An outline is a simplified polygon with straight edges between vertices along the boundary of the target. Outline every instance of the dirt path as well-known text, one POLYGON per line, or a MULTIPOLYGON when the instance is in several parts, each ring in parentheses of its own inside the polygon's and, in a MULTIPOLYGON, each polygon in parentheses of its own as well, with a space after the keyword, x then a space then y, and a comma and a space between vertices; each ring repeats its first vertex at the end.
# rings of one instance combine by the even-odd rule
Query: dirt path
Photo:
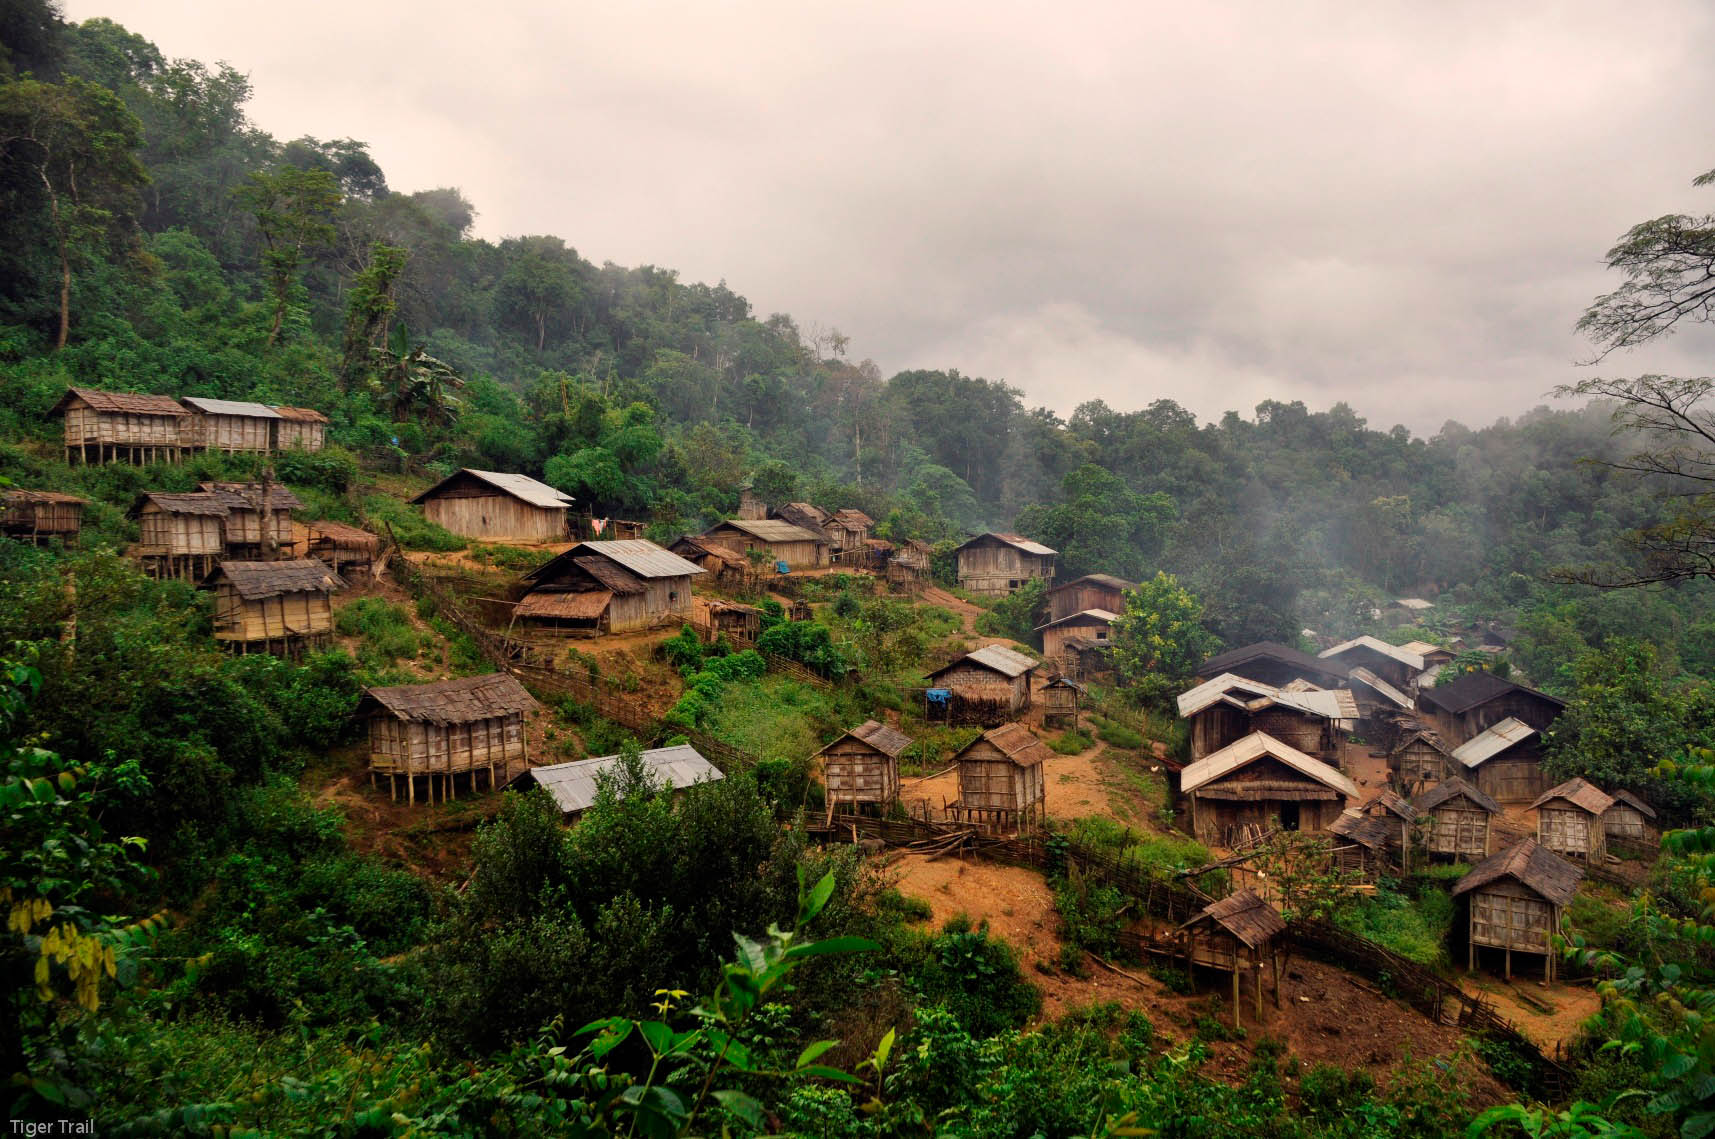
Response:
POLYGON ((1483 973, 1459 975, 1459 982, 1464 991, 1485 998, 1523 1034, 1552 1056, 1558 1044, 1569 1042, 1578 1035, 1581 1025, 1601 1008, 1601 999, 1590 982, 1575 984, 1559 982, 1548 984, 1527 978, 1517 967, 1510 983, 1500 976, 1483 973))
MULTIPOLYGON (((1146 824, 1153 808, 1105 755, 1106 745, 1098 743, 1080 753, 1068 756, 1055 754, 1044 762, 1045 792, 1044 809, 1049 818, 1063 821, 1086 816, 1101 816, 1129 825, 1146 824)), ((924 799, 935 812, 958 798, 957 770, 949 768, 929 776, 901 780, 901 798, 909 807, 924 799)))

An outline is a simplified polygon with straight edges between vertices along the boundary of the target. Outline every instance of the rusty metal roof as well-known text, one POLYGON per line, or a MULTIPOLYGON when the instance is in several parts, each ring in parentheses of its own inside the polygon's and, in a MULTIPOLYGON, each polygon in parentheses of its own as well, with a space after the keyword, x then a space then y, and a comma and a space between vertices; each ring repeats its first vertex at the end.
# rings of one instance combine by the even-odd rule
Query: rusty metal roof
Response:
POLYGON ((1179 929, 1184 930, 1208 922, 1217 925, 1251 949, 1257 949, 1285 931, 1288 925, 1279 912, 1253 891, 1246 889, 1237 892, 1206 907, 1197 915, 1182 925, 1179 929))
POLYGON ((617 563, 642 579, 701 575, 705 572, 702 568, 650 541, 641 539, 586 541, 575 547, 573 551, 580 554, 593 553, 617 563))
POLYGON ((464 723, 529 712, 539 706, 515 677, 506 673, 495 673, 424 684, 367 688, 357 711, 361 715, 384 711, 402 720, 442 724, 464 723))
POLYGON ((1225 778, 1250 764, 1266 757, 1277 760, 1301 774, 1334 790, 1352 800, 1358 799, 1359 791, 1351 779, 1335 768, 1263 732, 1253 733, 1187 766, 1181 775, 1181 791, 1185 793, 1225 778))
POLYGON ((1454 886, 1451 892, 1456 896, 1509 876, 1556 905, 1563 905, 1571 900, 1584 876, 1584 871, 1575 864, 1541 847, 1533 837, 1526 839, 1484 860, 1454 886))
POLYGON ((1615 799, 1582 778, 1573 778, 1547 791, 1530 805, 1533 810, 1555 800, 1564 800, 1593 815, 1600 816, 1613 806, 1615 799))
POLYGON ((411 499, 410 503, 420 503, 432 497, 445 486, 466 476, 474 478, 532 506, 545 509, 566 509, 575 503, 572 497, 527 475, 463 468, 411 499))
POLYGON ((247 601, 259 600, 291 593, 320 593, 346 589, 347 582, 315 557, 276 561, 221 561, 202 583, 205 588, 223 578, 231 584, 241 598, 247 601))
POLYGON ((1494 799, 1473 785, 1460 778, 1453 778, 1439 783, 1433 788, 1418 795, 1412 800, 1412 804, 1420 814, 1427 814, 1457 798, 1462 797, 1489 814, 1501 814, 1501 807, 1494 799))
POLYGON ((98 412, 179 417, 184 417, 189 414, 180 403, 169 396, 105 391, 72 386, 50 411, 50 415, 60 414, 75 399, 82 401, 98 412))
POLYGON ((229 400, 186 396, 178 401, 198 413, 264 419, 278 419, 282 417, 270 406, 255 402, 229 400))
POLYGON ((1474 769, 1486 761, 1537 734, 1535 730, 1515 717, 1508 717, 1453 750, 1452 757, 1468 768, 1474 769))

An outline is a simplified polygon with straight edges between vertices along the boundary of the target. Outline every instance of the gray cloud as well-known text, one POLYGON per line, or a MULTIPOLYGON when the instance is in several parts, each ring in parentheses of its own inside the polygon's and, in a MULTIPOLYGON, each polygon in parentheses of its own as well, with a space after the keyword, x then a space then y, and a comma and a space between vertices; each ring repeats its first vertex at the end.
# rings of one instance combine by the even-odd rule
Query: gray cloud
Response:
MULTIPOLYGON (((725 279, 759 306, 842 329, 885 369, 945 366, 1007 380, 1061 413, 1092 397, 1125 409, 1173 397, 1206 418, 1268 398, 1350 403, 1373 423, 1433 431, 1448 417, 1474 423, 1533 407, 1588 352, 1570 327, 1589 298, 1611 285, 1599 255, 1630 224, 1658 213, 1715 210, 1715 195, 1688 186, 1715 158, 1691 111, 1715 96, 1715 13, 1695 0, 1664 0, 1647 11, 1609 3, 1247 4, 768 3, 508 4, 313 0, 290 6, 157 0, 67 0, 70 17, 112 16, 176 55, 225 60, 253 76, 255 121, 277 135, 364 138, 399 189, 457 184, 477 203, 484 235, 556 232, 593 259, 675 266, 689 279, 725 279)), ((1715 338, 1704 328, 1608 363, 1608 371, 1703 371, 1715 338)))

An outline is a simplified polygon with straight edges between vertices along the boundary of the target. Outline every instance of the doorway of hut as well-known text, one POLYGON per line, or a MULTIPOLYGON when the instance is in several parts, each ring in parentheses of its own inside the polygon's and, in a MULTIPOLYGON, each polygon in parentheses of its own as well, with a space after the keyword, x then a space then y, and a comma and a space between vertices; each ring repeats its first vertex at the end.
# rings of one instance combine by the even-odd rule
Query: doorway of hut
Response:
POLYGON ((1300 826, 1300 804, 1296 802, 1283 802, 1280 806, 1280 828, 1287 831, 1297 831, 1300 826))

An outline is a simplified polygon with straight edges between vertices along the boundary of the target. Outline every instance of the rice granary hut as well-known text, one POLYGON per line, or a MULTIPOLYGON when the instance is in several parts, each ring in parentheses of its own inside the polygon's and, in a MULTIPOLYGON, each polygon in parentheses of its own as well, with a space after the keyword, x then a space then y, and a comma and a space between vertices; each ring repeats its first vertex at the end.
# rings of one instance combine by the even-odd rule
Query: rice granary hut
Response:
POLYGON ((444 801, 454 796, 461 775, 468 790, 476 790, 478 772, 486 773, 490 790, 507 779, 509 763, 528 761, 524 719, 540 707, 513 675, 496 673, 423 684, 368 688, 355 713, 368 722, 371 782, 386 778, 392 799, 400 798, 400 780, 407 803, 415 803, 418 778, 425 779, 423 802, 444 801))
POLYGON ((422 505, 425 517, 453 533, 473 539, 508 542, 543 543, 561 541, 568 535, 568 511, 573 504, 573 498, 529 476, 464 468, 409 501, 422 505))
MULTIPOLYGON (((603 778, 612 779, 622 774, 622 756, 610 755, 530 768, 513 780, 512 786, 522 791, 537 786, 547 791, 567 819, 574 821, 595 803, 603 778)), ((688 743, 642 751, 641 760, 651 782, 680 792, 699 784, 724 780, 724 774, 688 743)))
POLYGON ((988 730, 953 757, 957 767, 959 799, 946 808, 953 821, 970 824, 987 831, 1008 832, 1028 829, 1040 823, 1045 794, 1044 762, 1051 756, 1050 750, 1023 724, 1014 722, 988 730))
POLYGON ((582 542, 524 576, 530 587, 514 608, 514 618, 532 629, 553 632, 618 632, 689 619, 692 612, 692 582, 704 569, 644 539, 582 542))
POLYGON ((1392 858, 1393 852, 1399 851, 1402 856, 1407 848, 1401 846, 1399 829, 1393 821, 1367 813, 1358 808, 1347 808, 1329 825, 1328 830, 1335 840, 1332 856, 1333 866, 1357 874, 1363 881, 1373 881, 1380 876, 1401 873, 1401 865, 1392 858))
POLYGON ((1017 534, 989 532, 972 538, 955 549, 958 584, 970 593, 982 596, 1006 596, 1033 579, 1051 583, 1054 577, 1056 550, 1017 534))
POLYGON ((273 409, 279 417, 276 426, 275 448, 279 450, 299 449, 312 452, 321 450, 325 443, 326 431, 329 420, 326 415, 314 409, 286 406, 274 406, 273 409))
POLYGON ((1586 861, 1602 859, 1606 853, 1605 816, 1616 801, 1583 778, 1575 778, 1558 785, 1543 794, 1530 805, 1537 811, 1537 840, 1546 849, 1562 855, 1586 861))
POLYGON ((1188 974, 1193 976, 1197 965, 1233 974, 1233 1014, 1235 1028, 1240 1024, 1241 977, 1249 973, 1255 980, 1255 1015, 1261 1016, 1263 963, 1271 962, 1274 1004, 1280 1006, 1280 938, 1288 928, 1280 912, 1248 888, 1214 902, 1179 928, 1178 935, 1184 947, 1188 974))
POLYGON ((221 560, 200 585, 215 592, 214 635, 217 643, 245 652, 256 651, 295 654, 307 647, 320 647, 331 641, 332 625, 331 593, 346 588, 345 581, 315 558, 274 561, 221 560))
POLYGON ((140 496, 130 512, 139 524, 139 540, 130 552, 142 563, 144 571, 156 577, 199 581, 213 570, 214 564, 225 552, 224 524, 228 510, 219 497, 205 492, 175 493, 148 492, 140 496))
POLYGON ((1068 727, 1076 727, 1082 701, 1087 690, 1084 685, 1063 674, 1052 679, 1045 684, 1042 691, 1044 726, 1054 723, 1061 723, 1068 727))
POLYGON ((667 547, 668 551, 701 568, 711 581, 738 586, 742 585, 751 568, 748 559, 735 550, 696 535, 685 535, 676 539, 667 547))
POLYGON ((843 806, 855 812, 870 808, 884 815, 899 796, 899 757, 912 740, 897 729, 873 720, 867 720, 819 750, 815 755, 821 759, 830 817, 843 806))
POLYGON ((342 523, 319 520, 305 524, 307 555, 321 560, 343 576, 365 578, 374 577, 381 556, 382 542, 378 536, 360 528, 342 523))
POLYGON ((96 462, 123 461, 142 463, 182 458, 194 445, 190 423, 191 415, 182 404, 168 396, 120 393, 73 387, 50 409, 49 416, 63 416, 66 461, 96 462))
POLYGON ((1505 955, 1505 976, 1510 981, 1513 952, 1524 952, 1543 956, 1545 981, 1553 980, 1555 959, 1551 939, 1560 931, 1563 912, 1574 896, 1585 872, 1578 866, 1544 848, 1534 839, 1528 838, 1482 861, 1454 886, 1451 894, 1456 898, 1468 895, 1468 969, 1475 970, 1480 948, 1501 948, 1505 955))
POLYGON ((1424 847, 1430 855, 1444 855, 1456 860, 1482 859, 1488 855, 1490 847, 1490 818, 1501 814, 1501 808, 1495 800, 1462 779, 1455 777, 1441 782, 1414 798, 1413 805, 1420 815, 1428 818, 1429 826, 1424 847))
POLYGON ((281 420, 280 414, 270 407, 261 403, 183 396, 180 401, 191 413, 189 424, 190 437, 194 446, 199 449, 232 453, 270 453, 274 448, 276 426, 281 420))
POLYGON ((1546 777, 1541 766, 1541 734, 1520 719, 1508 717, 1452 750, 1453 765, 1462 768, 1466 776, 1486 793, 1503 802, 1527 802, 1540 793, 1546 785, 1546 777))
POLYGON ((294 540, 291 512, 304 505, 288 488, 276 483, 205 482, 199 484, 201 492, 213 496, 227 509, 222 523, 223 539, 227 555, 240 558, 262 554, 271 542, 274 549, 290 548, 294 540), (263 515, 268 517, 268 525, 264 530, 263 515))
POLYGON ((1034 660, 1012 649, 998 645, 991 645, 966 654, 928 675, 930 687, 926 696, 929 712, 939 712, 938 702, 943 706, 949 722, 996 725, 1016 716, 1028 708, 1031 700, 1031 676, 1039 666, 1034 660))
POLYGON ((829 565, 830 542, 819 530, 811 530, 782 519, 730 519, 712 527, 701 535, 704 540, 724 547, 743 557, 750 551, 759 551, 766 559, 771 569, 782 562, 788 569, 813 569, 829 565))
POLYGON ((72 542, 80 532, 83 508, 88 501, 76 496, 49 491, 14 489, 0 494, 0 531, 13 539, 39 544, 46 540, 57 538, 66 543, 72 542))
POLYGON ((1240 839, 1278 830, 1320 831, 1327 829, 1360 794, 1351 779, 1329 764, 1259 731, 1188 765, 1180 775, 1180 791, 1188 800, 1191 831, 1203 844, 1230 847, 1240 839))
POLYGON ((1640 797, 1624 789, 1613 792, 1613 804, 1603 816, 1605 835, 1610 839, 1625 840, 1640 843, 1648 843, 1656 840, 1656 811, 1640 797))
POLYGON ((1397 789, 1407 795, 1417 795, 1446 780, 1460 778, 1466 769, 1452 758, 1451 750, 1434 730, 1418 721, 1409 721, 1389 752, 1388 765, 1392 782, 1397 789))

